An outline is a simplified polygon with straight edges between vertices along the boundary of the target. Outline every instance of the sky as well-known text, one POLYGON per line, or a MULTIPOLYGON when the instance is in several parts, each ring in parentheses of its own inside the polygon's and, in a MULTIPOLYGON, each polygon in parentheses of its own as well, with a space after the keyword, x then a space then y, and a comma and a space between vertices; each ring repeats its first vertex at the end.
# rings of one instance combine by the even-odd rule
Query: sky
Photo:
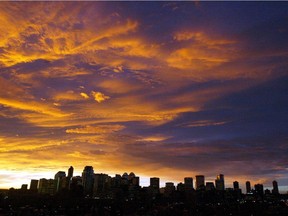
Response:
POLYGON ((194 177, 199 174, 205 175, 207 181, 213 181, 219 173, 224 173, 227 188, 237 179, 243 188, 248 179, 252 184, 263 183, 265 187, 272 187, 272 180, 277 180, 281 191, 288 192, 288 72, 288 2, 196 2, 1 2, 0 9, 0 188, 20 187, 24 183, 29 184, 31 178, 53 178, 55 173, 60 170, 66 171, 72 165, 75 169, 75 175, 80 175, 85 165, 91 165, 96 173, 106 173, 112 175, 133 172, 140 177, 143 185, 148 184, 149 177, 159 176, 163 185, 167 181, 181 182, 184 177, 194 177))

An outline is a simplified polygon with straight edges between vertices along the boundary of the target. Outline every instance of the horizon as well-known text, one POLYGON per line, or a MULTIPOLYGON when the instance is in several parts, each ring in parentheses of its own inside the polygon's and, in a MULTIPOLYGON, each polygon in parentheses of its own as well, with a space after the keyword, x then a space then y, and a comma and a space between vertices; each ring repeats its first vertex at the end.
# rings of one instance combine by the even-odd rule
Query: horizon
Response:
MULTIPOLYGON (((131 172, 132 172, 141 179, 138 180, 140 180, 139 185, 142 187, 146 187, 150 185, 150 178, 156 177, 160 179, 160 188, 164 188, 165 187, 165 183, 169 182, 173 182, 176 188, 178 183, 184 183, 184 178, 187 177, 191 177, 193 180, 193 187, 195 190, 196 186, 196 176, 183 176, 182 181, 162 179, 157 176, 143 176, 145 177, 135 174, 132 170, 131 172)), ((262 182, 252 182, 248 180, 246 180, 245 182, 240 182, 236 179, 233 181, 238 181, 240 189, 241 189, 243 194, 245 194, 246 188, 245 183, 248 181, 251 183, 251 186, 253 189, 255 184, 263 184, 264 188, 264 190, 267 189, 272 190, 273 186, 272 187, 272 182, 260 183, 262 182)), ((54 175, 58 172, 62 171, 63 173, 64 171, 67 177, 68 172, 63 170, 60 170, 48 177, 48 175, 32 179, 38 180, 42 179, 40 178, 50 179, 54 179, 54 175)), ((288 187, 284 186, 278 185, 280 195, 281 194, 287 194, 288 192, 288 187)), ((117 175, 121 175, 121 176, 125 173, 129 174, 130 172, 124 172, 123 174, 119 173, 114 174, 99 172, 99 173, 94 171, 94 174, 107 174, 111 177, 113 178, 117 175)), ((229 188, 233 188, 233 182, 231 182, 227 183, 225 174, 220 173, 224 175, 225 189, 229 188)), ((19 186, 15 187, 0 188, 0 190, 8 190, 12 188, 16 189, 20 189, 22 185, 27 183, 20 182, 19 180, 19 186)), ((217 174, 214 179, 211 176, 207 178, 205 175, 205 183, 209 182, 213 182, 214 185, 217 174)), ((82 172, 78 172, 78 174, 73 173, 72 177, 79 176, 82 178, 82 172)), ((29 189, 30 185, 31 179, 29 179, 27 184, 29 189)), ((203 175, 200 172, 199 175, 203 175)), ((277 179, 273 179, 276 180, 277 182, 277 179)))
POLYGON ((76 172, 80 172, 85 165, 89 164, 98 172, 111 174, 133 170, 136 174, 145 178, 156 176, 165 181, 180 182, 186 176, 204 175, 213 180, 217 174, 224 173, 226 182, 231 183, 236 180, 241 183, 247 181, 269 185, 275 180, 283 192, 288 191, 288 84, 288 15, 288 2, 195 2, 0 2, 0 113, 0 189, 12 183, 16 186, 33 177, 51 175, 52 170, 66 170, 67 163, 76 165, 76 172))

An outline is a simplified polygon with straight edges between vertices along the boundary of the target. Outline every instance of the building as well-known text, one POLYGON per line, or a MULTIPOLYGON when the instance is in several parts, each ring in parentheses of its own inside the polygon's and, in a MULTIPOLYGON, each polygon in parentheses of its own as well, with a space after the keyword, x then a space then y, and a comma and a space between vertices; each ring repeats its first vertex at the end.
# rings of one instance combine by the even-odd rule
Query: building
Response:
POLYGON ((251 193, 251 185, 250 181, 246 181, 246 194, 251 193))
POLYGON ((21 186, 21 190, 25 190, 25 192, 28 188, 28 185, 26 184, 22 184, 21 186))
POLYGON ((66 187, 66 173, 63 171, 59 171, 55 174, 54 178, 56 182, 56 190, 57 192, 66 187))
POLYGON ((173 193, 175 191, 175 187, 173 182, 166 182, 164 192, 165 190, 164 194, 167 195, 169 195, 173 193))
POLYGON ((210 191, 215 189, 214 183, 212 182, 206 182, 206 188, 205 186, 206 191, 210 191))
POLYGON ((154 178, 150 178, 150 186, 151 188, 159 190, 160 184, 160 179, 156 177, 152 177, 154 178))
POLYGON ((239 182, 238 181, 234 181, 233 184, 234 191, 235 190, 239 190, 239 182))
POLYGON ((38 187, 38 180, 32 179, 30 182, 30 190, 33 191, 37 191, 38 187))
POLYGON ((224 191, 225 189, 224 179, 224 175, 222 174, 218 174, 220 175, 217 175, 215 182, 215 183, 216 190, 219 190, 224 191))
POLYGON ((263 184, 255 184, 254 186, 255 190, 255 194, 261 196, 263 196, 264 192, 264 189, 263 184))
POLYGON ((38 183, 38 192, 42 194, 47 194, 54 195, 56 191, 56 180, 54 179, 49 179, 41 178, 38 183))
POLYGON ((205 177, 202 175, 197 175, 196 178, 196 188, 197 190, 202 189, 206 188, 205 187, 205 177))
POLYGON ((71 166, 70 167, 68 170, 68 176, 67 176, 70 180, 73 176, 74 168, 71 166))
POLYGON ((92 195, 93 193, 94 176, 94 171, 92 166, 86 166, 83 171, 82 174, 82 181, 84 193, 86 195, 92 195))
POLYGON ((111 184, 111 177, 106 174, 102 174, 102 173, 100 174, 95 174, 94 177, 94 181, 93 192, 94 196, 103 197, 106 195, 107 195, 109 188, 110 190, 111 184))
POLYGON ((272 194, 276 194, 274 195, 279 194, 278 184, 277 181, 274 180, 272 183, 273 187, 272 192, 272 194))
POLYGON ((191 177, 185 177, 184 180, 184 184, 185 190, 192 190, 193 188, 193 178, 191 177))

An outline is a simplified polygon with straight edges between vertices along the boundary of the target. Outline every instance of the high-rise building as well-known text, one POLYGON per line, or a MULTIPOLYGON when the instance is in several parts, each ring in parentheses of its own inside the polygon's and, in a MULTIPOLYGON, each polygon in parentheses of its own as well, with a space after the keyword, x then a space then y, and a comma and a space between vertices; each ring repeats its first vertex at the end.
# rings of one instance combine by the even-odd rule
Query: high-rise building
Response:
POLYGON ((163 192, 167 195, 169 195, 175 191, 175 187, 173 182, 166 182, 165 187, 165 192, 163 192))
POLYGON ((197 191, 199 189, 204 189, 205 185, 205 177, 202 175, 197 175, 196 178, 196 187, 197 191))
POLYGON ((47 194, 54 195, 56 191, 56 180, 54 179, 49 179, 41 178, 38 183, 38 192, 43 194, 47 194))
POLYGON ((30 183, 30 190, 33 191, 37 191, 38 187, 38 180, 32 179, 30 183))
POLYGON ((224 191, 225 189, 224 179, 224 175, 222 174, 218 174, 220 175, 217 175, 215 182, 216 190, 219 190, 224 191))
POLYGON ((84 193, 86 195, 92 195, 93 191, 94 177, 94 171, 92 166, 86 166, 83 171, 82 174, 82 181, 84 193))
POLYGON ((111 186, 111 177, 106 174, 102 174, 102 173, 100 174, 95 174, 94 177, 94 185, 93 194, 96 196, 103 196, 107 194, 107 192, 111 186))
POLYGON ((251 191, 251 185, 250 181, 246 181, 246 193, 250 193, 251 191))
POLYGON ((239 182, 238 181, 234 181, 233 184, 234 191, 235 190, 239 190, 239 182))
POLYGON ((256 184, 254 185, 255 191, 255 193, 258 195, 263 196, 264 192, 264 189, 263 184, 256 184))
POLYGON ((185 177, 184 180, 184 184, 185 190, 188 190, 191 189, 189 190, 193 189, 193 178, 191 177, 185 177))
POLYGON ((56 182, 56 191, 60 191, 61 189, 65 188, 66 184, 66 173, 63 171, 59 171, 55 174, 54 178, 56 182))
POLYGON ((150 178, 150 186, 151 188, 159 190, 160 184, 160 179, 156 177, 152 177, 154 178, 150 178))
POLYGON ((206 188, 205 186, 206 191, 210 191, 215 189, 214 183, 212 182, 206 182, 206 188))
POLYGON ((73 176, 74 168, 71 166, 70 167, 68 170, 68 176, 67 176, 70 180, 73 176))
POLYGON ((273 185, 272 193, 275 194, 279 194, 278 184, 277 181, 274 180, 272 183, 273 185))
POLYGON ((28 185, 26 184, 22 184, 21 186, 21 190, 27 190, 28 189, 28 185))

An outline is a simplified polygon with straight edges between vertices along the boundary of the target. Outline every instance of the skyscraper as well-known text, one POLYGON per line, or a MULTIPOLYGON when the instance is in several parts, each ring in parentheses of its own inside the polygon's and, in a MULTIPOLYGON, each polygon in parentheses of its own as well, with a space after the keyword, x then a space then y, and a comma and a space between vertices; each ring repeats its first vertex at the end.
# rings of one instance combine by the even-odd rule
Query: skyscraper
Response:
POLYGON ((191 177, 185 177, 184 180, 184 186, 186 190, 193 189, 193 178, 191 177))
POLYGON ((238 181, 234 181, 233 184, 234 191, 235 190, 239 190, 239 182, 238 181))
POLYGON ((107 192, 111 185, 111 177, 106 174, 102 174, 103 173, 99 174, 95 174, 94 176, 94 180, 93 193, 95 196, 104 196, 107 192))
POLYGON ((67 176, 70 180, 73 176, 74 168, 71 166, 70 167, 68 170, 68 176, 67 176))
POLYGON ((65 188, 66 173, 63 171, 59 171, 55 174, 54 179, 56 183, 56 191, 60 191, 63 188, 65 188))
POLYGON ((30 186, 30 190, 33 191, 37 191, 38 187, 38 180, 32 179, 31 178, 30 186))
POLYGON ((250 193, 251 191, 251 185, 250 181, 246 181, 246 193, 250 193))
POLYGON ((154 178, 150 178, 150 186, 151 188, 159 190, 160 183, 160 179, 156 177, 152 177, 154 178))
POLYGON ((82 174, 82 181, 84 193, 86 195, 92 195, 93 191, 94 177, 94 171, 92 166, 86 166, 83 171, 82 174))
POLYGON ((221 190, 221 191, 225 190, 224 177, 224 175, 222 174, 218 174, 220 175, 217 175, 215 182, 216 190, 221 190))
POLYGON ((205 177, 202 175, 197 175, 196 178, 196 189, 202 189, 200 188, 204 189, 205 185, 205 177))
POLYGON ((273 185, 272 193, 275 194, 279 194, 278 184, 277 181, 274 180, 272 183, 273 185))

